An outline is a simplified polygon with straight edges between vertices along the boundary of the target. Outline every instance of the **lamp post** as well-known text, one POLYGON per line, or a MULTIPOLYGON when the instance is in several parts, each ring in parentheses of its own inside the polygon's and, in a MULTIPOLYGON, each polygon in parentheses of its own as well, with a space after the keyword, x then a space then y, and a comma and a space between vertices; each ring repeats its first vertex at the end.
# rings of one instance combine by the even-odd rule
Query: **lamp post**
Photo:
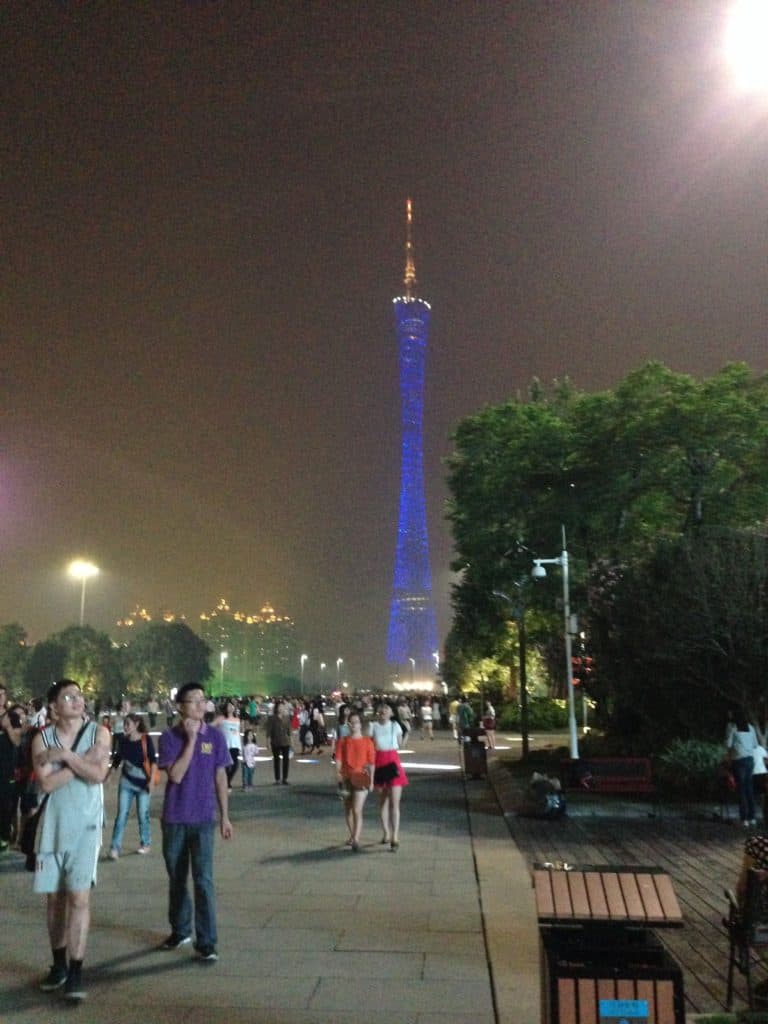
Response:
POLYGON ((565 527, 562 526, 562 551, 560 556, 555 558, 533 558, 533 564, 532 575, 534 579, 543 579, 547 574, 544 566, 548 564, 559 565, 562 571, 563 587, 565 642, 566 676, 568 707, 569 737, 570 755, 573 760, 579 760, 579 755, 575 703, 575 696, 573 682, 572 647, 572 629, 570 609, 569 570, 569 560, 566 546, 565 527))
POLYGON ((224 669, 225 663, 228 657, 228 652, 222 650, 220 653, 220 686, 223 693, 224 677, 224 669))
POLYGON ((337 690, 340 689, 340 669, 344 662, 343 658, 340 657, 336 659, 337 684, 337 690))
POLYGON ((86 560, 78 559, 70 563, 68 567, 68 572, 70 576, 81 581, 81 593, 79 625, 83 628, 84 622, 85 600, 86 584, 88 579, 99 574, 99 568, 94 564, 86 560))
POLYGON ((300 668, 301 680, 300 684, 301 690, 301 695, 303 698, 304 692, 304 674, 306 661, 308 660, 308 655, 303 653, 300 657, 300 668))
POLYGON ((327 666, 325 662, 320 662, 320 691, 322 695, 325 691, 324 682, 324 672, 327 666))
POLYGON ((415 680, 415 667, 416 663, 414 658, 410 657, 408 659, 410 663, 411 667, 411 686, 413 687, 415 680))

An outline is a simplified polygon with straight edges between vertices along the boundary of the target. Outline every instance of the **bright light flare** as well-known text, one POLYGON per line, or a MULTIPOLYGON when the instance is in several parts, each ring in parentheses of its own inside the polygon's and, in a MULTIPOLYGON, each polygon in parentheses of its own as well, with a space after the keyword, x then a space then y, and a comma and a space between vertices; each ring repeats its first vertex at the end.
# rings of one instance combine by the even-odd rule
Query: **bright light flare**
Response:
POLYGON ((745 90, 765 92, 768 96, 768 0, 737 0, 730 12, 725 37, 725 53, 738 85, 745 90))
POLYGON ((99 574, 99 568, 94 564, 86 560, 78 559, 71 562, 68 567, 68 571, 69 575, 78 580, 86 580, 99 574))

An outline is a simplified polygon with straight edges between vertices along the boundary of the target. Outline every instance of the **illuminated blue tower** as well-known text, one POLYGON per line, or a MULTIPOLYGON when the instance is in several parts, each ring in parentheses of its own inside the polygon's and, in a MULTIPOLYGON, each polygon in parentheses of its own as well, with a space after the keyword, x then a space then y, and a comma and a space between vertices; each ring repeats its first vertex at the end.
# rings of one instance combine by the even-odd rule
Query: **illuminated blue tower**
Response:
POLYGON ((425 359, 430 317, 430 304, 413 294, 416 284, 412 231, 412 204, 410 198, 406 204, 407 224, 405 279, 405 295, 393 299, 399 348, 402 427, 400 504, 392 599, 389 624, 387 660, 412 678, 418 673, 421 679, 434 673, 433 657, 437 649, 437 632, 431 585, 423 473, 423 400, 425 359))

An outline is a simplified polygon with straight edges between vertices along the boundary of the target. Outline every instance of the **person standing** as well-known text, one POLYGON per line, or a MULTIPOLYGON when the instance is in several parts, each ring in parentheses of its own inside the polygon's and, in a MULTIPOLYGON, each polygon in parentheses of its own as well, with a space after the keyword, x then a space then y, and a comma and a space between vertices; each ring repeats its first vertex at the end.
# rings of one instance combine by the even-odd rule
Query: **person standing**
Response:
POLYGON ((227 745, 232 763, 227 770, 227 778, 229 790, 231 791, 234 777, 236 773, 242 750, 242 742, 240 730, 240 720, 236 704, 232 700, 227 700, 221 714, 216 720, 216 724, 223 736, 227 745))
POLYGON ((34 891, 47 895, 47 924, 53 959, 49 974, 39 987, 44 991, 54 991, 63 987, 65 998, 78 1002, 85 997, 82 979, 82 966, 85 954, 90 920, 90 891, 95 884, 103 820, 103 783, 109 767, 110 737, 105 728, 86 719, 84 700, 78 683, 62 678, 50 687, 47 698, 54 722, 35 735, 32 744, 32 759, 38 785, 46 798, 36 837, 34 891))
POLYGON ((379 796, 379 808, 383 832, 381 843, 390 845, 391 851, 396 852, 399 847, 400 805, 403 787, 408 785, 408 780, 401 763, 398 751, 402 740, 402 731, 399 724, 392 720, 392 710, 389 704, 382 702, 377 709, 377 720, 371 724, 370 732, 375 748, 375 761, 374 784, 379 796))
POLYGON ((174 950, 191 942, 192 926, 192 902, 187 885, 190 863, 194 888, 195 948, 201 960, 211 962, 218 960, 213 868, 214 824, 218 804, 220 836, 226 841, 232 838, 233 830, 228 811, 228 784, 226 770, 231 761, 224 737, 217 729, 205 721, 207 701, 202 686, 194 681, 179 688, 176 701, 182 720, 177 726, 163 732, 160 738, 158 764, 168 775, 161 818, 163 838, 163 854, 169 881, 169 918, 171 933, 162 945, 163 949, 174 950))
POLYGON ((734 726, 727 734, 727 749, 735 779, 741 820, 743 827, 755 826, 756 822, 753 778, 755 749, 759 746, 755 730, 749 722, 745 711, 741 709, 734 714, 734 726))
POLYGON ((267 724, 267 736, 273 758, 274 784, 288 785, 288 778, 291 748, 291 726, 289 709, 283 700, 276 700, 267 724))
POLYGON ((157 718, 160 708, 159 704, 155 695, 153 693, 150 697, 147 703, 147 710, 149 721, 149 727, 152 729, 156 728, 157 718))
POLYGON ((110 860, 117 860, 120 856, 124 831, 132 804, 136 801, 140 843, 136 853, 145 854, 150 852, 151 840, 150 807, 152 774, 155 758, 155 751, 151 736, 147 735, 145 723, 140 715, 129 713, 124 720, 124 734, 120 739, 112 768, 122 767, 118 791, 118 808, 113 828, 109 854, 110 860))
POLYGON ((258 751, 258 747, 254 730, 248 727, 245 731, 243 739, 243 749, 242 786, 243 790, 250 790, 254 788, 253 783, 254 773, 258 751))
POLYGON ((495 749, 496 712, 494 707, 488 700, 485 707, 485 713, 482 720, 482 725, 486 735, 488 749, 495 749))
POLYGON ((17 771, 20 761, 20 748, 25 721, 23 708, 18 705, 7 706, 7 692, 4 686, 0 686, 0 852, 7 850, 11 842, 15 839, 18 798, 17 771))
POLYGON ((353 710, 349 715, 347 721, 349 732, 337 741, 336 747, 337 769, 337 778, 342 787, 345 816, 349 834, 348 842, 353 852, 358 852, 361 835, 364 805, 368 794, 373 788, 373 776, 375 765, 375 752, 373 740, 362 733, 362 721, 359 712, 353 710))
POLYGON ((433 730, 433 707, 431 701, 426 697, 421 704, 420 710, 421 732, 421 739, 425 738, 434 739, 433 730))

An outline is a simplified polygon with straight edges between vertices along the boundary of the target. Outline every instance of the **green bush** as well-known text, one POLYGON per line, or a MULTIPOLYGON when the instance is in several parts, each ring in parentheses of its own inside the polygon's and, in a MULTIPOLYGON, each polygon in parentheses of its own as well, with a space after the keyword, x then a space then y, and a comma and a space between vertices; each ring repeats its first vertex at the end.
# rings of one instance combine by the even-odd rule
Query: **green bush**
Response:
POLYGON ((657 759, 656 770, 657 780, 663 792, 678 796, 714 800, 722 794, 723 780, 722 766, 724 753, 722 745, 698 740, 674 740, 657 759))
MULTIPOLYGON (((528 703, 528 714, 529 730, 559 730, 567 727, 568 721, 566 702, 561 700, 529 698, 528 703)), ((520 730, 520 708, 518 704, 508 704, 503 707, 497 723, 497 728, 503 730, 520 730)))

